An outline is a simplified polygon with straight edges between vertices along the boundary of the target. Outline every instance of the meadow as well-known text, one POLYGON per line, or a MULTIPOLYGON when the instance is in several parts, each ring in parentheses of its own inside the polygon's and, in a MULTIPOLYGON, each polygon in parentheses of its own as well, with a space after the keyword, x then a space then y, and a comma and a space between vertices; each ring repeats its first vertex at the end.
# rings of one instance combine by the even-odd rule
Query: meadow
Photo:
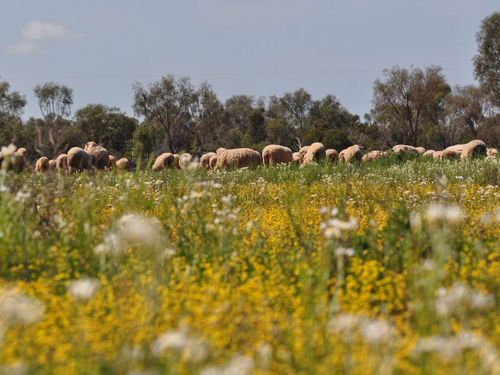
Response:
POLYGON ((220 171, 104 172, 73 174, 0 173, 0 373, 75 374, 447 374, 500 374, 500 173, 498 159, 461 161, 382 160, 360 165, 319 165, 300 169, 293 166, 224 172, 220 171))

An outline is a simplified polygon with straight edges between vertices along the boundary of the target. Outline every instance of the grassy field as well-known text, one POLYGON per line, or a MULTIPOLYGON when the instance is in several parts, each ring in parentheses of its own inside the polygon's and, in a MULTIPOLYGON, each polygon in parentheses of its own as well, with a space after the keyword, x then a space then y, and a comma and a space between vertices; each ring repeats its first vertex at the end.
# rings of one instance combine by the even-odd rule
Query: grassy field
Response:
POLYGON ((439 162, 412 160, 393 164, 382 161, 360 166, 326 165, 305 168, 285 167, 220 173, 200 171, 104 173, 74 175, 42 174, 0 174, 0 373, 12 371, 47 374, 288 374, 496 374, 500 373, 500 175, 497 161, 439 162))

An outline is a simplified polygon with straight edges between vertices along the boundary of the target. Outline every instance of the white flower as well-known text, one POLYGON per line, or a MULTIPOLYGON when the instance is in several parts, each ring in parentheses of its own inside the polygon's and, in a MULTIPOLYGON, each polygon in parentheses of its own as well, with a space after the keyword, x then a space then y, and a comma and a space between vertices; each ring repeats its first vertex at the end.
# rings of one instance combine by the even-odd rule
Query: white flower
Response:
POLYGON ((30 324, 38 322, 42 317, 45 311, 44 305, 36 299, 26 295, 14 289, 9 289, 0 292, 0 322, 7 324, 30 324))
POLYGON ((361 333, 363 337, 368 343, 373 344, 378 344, 390 342, 394 336, 394 330, 392 326, 387 322, 383 320, 379 319, 372 319, 364 322, 361 326, 361 333))
POLYGON ((106 235, 102 243, 97 246, 94 251, 98 254, 109 254, 120 255, 133 245, 146 250, 156 249, 162 243, 162 228, 158 221, 143 216, 138 214, 127 214, 120 218, 116 223, 112 231, 106 235))
POLYGON ((254 363, 253 359, 245 356, 239 355, 235 355, 225 366, 217 367, 209 367, 200 372, 201 375, 250 375, 254 367, 254 363))
POLYGON ((481 309, 485 308, 493 304, 493 295, 478 292, 470 288, 466 285, 462 283, 455 283, 450 289, 440 288, 438 291, 438 296, 435 303, 435 307, 437 312, 440 316, 447 317, 453 314, 458 309, 464 308, 481 309))
POLYGON ((205 360, 208 354, 208 349, 206 343, 201 339, 189 336, 186 329, 182 329, 178 330, 174 330, 167 332, 158 338, 152 343, 151 350, 156 357, 160 357, 165 352, 169 350, 175 351, 188 361, 199 362, 205 360))
POLYGON ((84 278, 72 281, 69 287, 69 293, 74 299, 79 300, 85 301, 90 299, 94 295, 97 290, 99 286, 99 281, 95 279, 89 278, 84 278))
POLYGON ((355 253, 354 249, 352 248, 346 248, 340 247, 335 250, 335 254, 337 257, 341 257, 345 256, 350 257, 354 255, 355 253))
POLYGON ((453 205, 448 206, 440 204, 432 204, 426 208, 426 218, 430 223, 441 222, 447 223, 454 224, 458 223, 462 221, 464 216, 463 212, 460 207, 453 205))
POLYGON ((11 144, 8 146, 2 146, 0 152, 0 156, 5 157, 9 157, 14 155, 16 151, 17 147, 15 145, 11 144))

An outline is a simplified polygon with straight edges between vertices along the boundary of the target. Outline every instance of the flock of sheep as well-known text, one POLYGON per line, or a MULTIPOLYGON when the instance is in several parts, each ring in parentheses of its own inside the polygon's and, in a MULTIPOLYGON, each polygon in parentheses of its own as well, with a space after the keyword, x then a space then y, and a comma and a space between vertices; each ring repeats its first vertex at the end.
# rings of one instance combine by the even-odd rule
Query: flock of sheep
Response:
MULTIPOLYGON (((281 164, 296 164, 302 167, 323 160, 330 162, 340 161, 345 163, 358 162, 365 162, 393 155, 420 155, 424 157, 435 159, 458 159, 463 160, 475 157, 495 158, 499 154, 496 148, 488 148, 482 140, 473 140, 467 143, 451 146, 441 151, 427 150, 422 147, 415 147, 407 145, 397 145, 386 151, 375 150, 365 153, 361 145, 353 145, 339 152, 333 149, 325 149, 324 145, 318 142, 300 148, 299 152, 293 152, 290 148, 279 145, 269 145, 263 148, 262 154, 249 148, 228 149, 220 148, 215 152, 210 152, 202 155, 198 162, 191 154, 185 153, 180 155, 166 152, 157 157, 152 167, 152 171, 160 171, 169 168, 186 169, 203 168, 212 170, 217 169, 229 169, 252 168, 259 165, 270 166, 281 164)), ((126 158, 117 159, 103 147, 94 142, 87 142, 83 148, 73 147, 66 154, 62 154, 51 160, 44 156, 38 159, 33 169, 38 172, 44 172, 52 170, 67 171, 83 171, 91 169, 104 170, 114 169, 123 170, 133 169, 133 164, 126 158)), ((27 150, 23 148, 18 149, 14 148, 9 156, 8 169, 19 171, 27 166, 26 156, 27 150)), ((3 152, 0 156, 0 164, 4 165, 5 156, 3 152)))

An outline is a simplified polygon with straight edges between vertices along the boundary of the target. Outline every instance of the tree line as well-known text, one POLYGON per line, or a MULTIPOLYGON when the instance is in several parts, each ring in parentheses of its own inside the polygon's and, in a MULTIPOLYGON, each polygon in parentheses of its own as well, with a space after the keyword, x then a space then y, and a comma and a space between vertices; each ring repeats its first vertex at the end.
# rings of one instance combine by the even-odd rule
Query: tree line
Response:
POLYGON ((21 118, 27 99, 16 91, 11 91, 9 83, 0 81, 0 145, 12 143, 29 150, 29 157, 33 159, 41 155, 53 157, 88 140, 93 140, 104 146, 112 153, 129 157, 147 159, 165 151, 177 153, 185 151, 196 155, 222 147, 230 148, 249 147, 260 150, 267 144, 274 143, 297 149, 299 145, 321 142, 328 148, 342 149, 356 143, 362 144, 368 149, 383 149, 398 143, 437 149, 479 138, 496 147, 500 146, 500 13, 496 12, 484 20, 477 35, 478 52, 474 59, 474 70, 480 85, 450 87, 440 66, 407 69, 396 67, 384 71, 383 77, 374 81, 372 110, 361 119, 344 108, 333 94, 316 100, 304 89, 266 98, 256 98, 246 95, 235 95, 222 102, 207 82, 195 87, 190 78, 168 75, 149 85, 133 84, 133 111, 142 120, 129 116, 118 109, 99 104, 92 104, 79 109, 72 116, 73 90, 66 86, 52 82, 36 86, 34 90, 42 116, 25 121, 21 118))

